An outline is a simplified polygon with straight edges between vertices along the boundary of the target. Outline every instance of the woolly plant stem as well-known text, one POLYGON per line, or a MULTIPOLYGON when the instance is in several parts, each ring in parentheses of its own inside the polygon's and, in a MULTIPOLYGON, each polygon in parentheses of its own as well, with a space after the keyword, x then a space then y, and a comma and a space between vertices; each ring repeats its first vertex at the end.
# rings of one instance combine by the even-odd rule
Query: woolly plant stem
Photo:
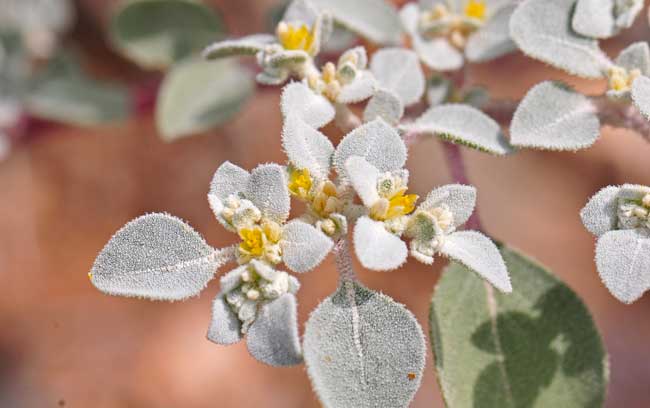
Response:
POLYGON ((336 265, 340 278, 340 283, 358 281, 352 265, 352 259, 347 238, 341 238, 336 243, 333 250, 336 265))
POLYGON ((601 124, 611 126, 615 128, 626 128, 634 131, 648 141, 650 141, 650 121, 631 103, 625 101, 617 102, 605 97, 594 97, 592 100, 596 107, 601 124))
MULTIPOLYGON (((447 162, 447 165, 454 182, 460 184, 469 185, 470 183, 468 178, 465 164, 461 149, 459 145, 451 142, 444 142, 443 146, 447 162)), ((482 231, 482 227, 478 210, 476 208, 472 215, 466 224, 466 228, 471 230, 482 231)))

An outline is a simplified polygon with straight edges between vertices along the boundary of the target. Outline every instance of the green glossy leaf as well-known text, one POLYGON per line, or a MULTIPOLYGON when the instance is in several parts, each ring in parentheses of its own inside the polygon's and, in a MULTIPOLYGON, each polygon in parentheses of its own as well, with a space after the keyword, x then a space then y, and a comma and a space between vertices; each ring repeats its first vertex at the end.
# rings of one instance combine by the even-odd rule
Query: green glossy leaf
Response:
POLYGON ((220 18, 208 7, 197 0, 134 0, 124 3, 122 7, 117 11, 111 22, 111 30, 112 42, 120 51, 139 65, 148 69, 162 69, 196 51, 200 50, 219 37, 222 33, 222 24, 220 18))
POLYGON ((336 21, 350 30, 359 34, 378 44, 396 44, 400 41, 401 33, 401 26, 397 11, 394 6, 385 0, 311 0, 311 2, 322 11, 330 13, 336 21))
POLYGON ((207 130, 226 121, 238 112, 253 90, 253 79, 235 61, 227 60, 208 62, 196 59, 192 59, 176 64, 166 77, 162 84, 156 107, 156 121, 163 140, 170 141, 195 133, 207 130))
POLYGON ((80 67, 74 59, 68 55, 60 55, 51 62, 47 68, 31 85, 26 97, 25 104, 26 108, 32 115, 42 118, 74 125, 86 126, 110 123, 126 118, 130 111, 129 92, 124 86, 113 83, 101 82, 88 77, 82 72, 80 67))
POLYGON ((361 408, 382 407, 399 408, 408 406, 421 382, 425 359, 424 338, 420 327, 413 315, 404 307, 387 296, 370 290, 356 283, 346 281, 333 295, 324 300, 312 314, 306 325, 304 340, 304 357, 313 386, 325 408, 361 408))
POLYGON ((509 248, 501 248, 502 253, 512 280, 513 294, 502 294, 494 290, 468 269, 453 263, 445 270, 433 297, 430 316, 430 328, 436 367, 444 398, 448 406, 456 408, 475 407, 487 408, 520 407, 554 407, 573 408, 598 407, 603 406, 608 378, 608 361, 601 339, 588 310, 574 292, 539 264, 509 248))

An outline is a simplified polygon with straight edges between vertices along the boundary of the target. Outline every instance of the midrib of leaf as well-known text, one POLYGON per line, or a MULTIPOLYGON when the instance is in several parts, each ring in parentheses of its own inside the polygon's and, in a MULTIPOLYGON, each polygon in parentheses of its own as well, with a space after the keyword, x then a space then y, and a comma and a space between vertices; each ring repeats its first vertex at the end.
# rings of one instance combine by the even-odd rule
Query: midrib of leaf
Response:
POLYGON ((492 336, 494 337, 495 350, 497 354, 496 359, 503 380, 504 390, 509 406, 514 407, 515 405, 511 385, 508 378, 505 363, 505 359, 498 331, 497 312, 498 305, 494 293, 494 289, 487 281, 483 281, 484 286, 486 293, 486 301, 490 320, 492 336))
POLYGON ((593 58, 605 68, 612 66, 612 62, 604 55, 596 50, 591 49, 588 47, 576 44, 561 38, 558 38, 551 35, 545 34, 539 34, 539 38, 546 41, 553 42, 565 47, 570 48, 583 53, 593 58))
POLYGON ((578 109, 574 110, 563 115, 559 116, 543 126, 532 129, 532 132, 539 135, 542 129, 551 129, 556 126, 562 122, 571 118, 577 116, 587 113, 594 113, 596 108, 590 103, 582 103, 583 106, 578 109))
MULTIPOLYGON (((110 275, 132 275, 166 273, 175 272, 190 266, 212 263, 214 263, 217 268, 235 257, 235 246, 227 247, 226 248, 213 250, 210 254, 197 258, 170 265, 133 271, 125 271, 108 274, 110 275)), ((107 275, 100 272, 96 276, 105 276, 107 275)))
POLYGON ((366 379, 364 361, 364 354, 360 336, 360 317, 356 301, 356 289, 354 283, 349 280, 345 280, 343 283, 347 299, 351 306, 352 319, 353 339, 358 356, 360 360, 361 378, 361 382, 364 387, 366 383, 366 379))

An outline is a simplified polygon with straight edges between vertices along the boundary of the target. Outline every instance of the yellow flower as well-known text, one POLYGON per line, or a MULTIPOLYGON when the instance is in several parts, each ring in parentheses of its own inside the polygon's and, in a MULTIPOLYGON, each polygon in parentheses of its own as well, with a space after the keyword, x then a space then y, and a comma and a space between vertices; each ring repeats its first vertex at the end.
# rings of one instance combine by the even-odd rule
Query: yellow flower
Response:
POLYGON ((465 16, 479 20, 483 21, 486 17, 486 5, 484 0, 469 0, 466 5, 464 11, 465 16))
POLYGON ((258 257, 262 255, 264 251, 264 241, 263 230, 259 226, 255 226, 251 228, 243 228, 238 231, 239 235, 242 240, 239 246, 240 251, 244 254, 249 255, 254 257, 258 257))
POLYGON ((414 211, 415 207, 415 203, 419 197, 415 194, 405 194, 407 188, 403 188, 398 190, 389 197, 382 197, 374 204, 370 210, 370 216, 376 220, 385 221, 400 217, 408 214, 414 211))
POLYGON ((401 216, 406 215, 414 211, 415 207, 415 203, 419 197, 415 194, 411 194, 405 195, 403 190, 399 192, 389 200, 389 206, 387 211, 386 218, 389 219, 401 216))
POLYGON ((629 71, 622 67, 614 66, 609 69, 608 74, 609 84, 609 88, 616 91, 629 91, 635 79, 639 77, 641 74, 640 70, 636 69, 629 71))
POLYGON ((287 50, 303 50, 309 53, 312 48, 315 37, 315 33, 309 29, 307 25, 303 24, 298 27, 284 22, 280 22, 277 28, 277 36, 281 45, 287 50))
POLYGON ((308 170, 306 169, 298 170, 300 169, 291 169, 289 176, 289 183, 288 188, 291 194, 307 201, 312 185, 312 179, 308 170))

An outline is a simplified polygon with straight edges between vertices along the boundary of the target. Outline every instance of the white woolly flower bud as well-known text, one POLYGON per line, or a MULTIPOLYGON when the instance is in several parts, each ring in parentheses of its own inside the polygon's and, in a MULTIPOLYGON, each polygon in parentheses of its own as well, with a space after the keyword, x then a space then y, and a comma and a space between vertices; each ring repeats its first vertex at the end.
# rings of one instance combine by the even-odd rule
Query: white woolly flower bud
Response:
POLYGON ((261 219, 262 215, 260 210, 250 201, 245 199, 241 200, 239 206, 235 208, 234 213, 232 217, 232 225, 238 230, 242 228, 250 227, 254 224, 258 223, 261 219))
POLYGON ((275 299, 283 295, 289 291, 289 275, 285 272, 279 272, 276 276, 273 281, 266 281, 260 285, 261 292, 266 299, 275 299))

